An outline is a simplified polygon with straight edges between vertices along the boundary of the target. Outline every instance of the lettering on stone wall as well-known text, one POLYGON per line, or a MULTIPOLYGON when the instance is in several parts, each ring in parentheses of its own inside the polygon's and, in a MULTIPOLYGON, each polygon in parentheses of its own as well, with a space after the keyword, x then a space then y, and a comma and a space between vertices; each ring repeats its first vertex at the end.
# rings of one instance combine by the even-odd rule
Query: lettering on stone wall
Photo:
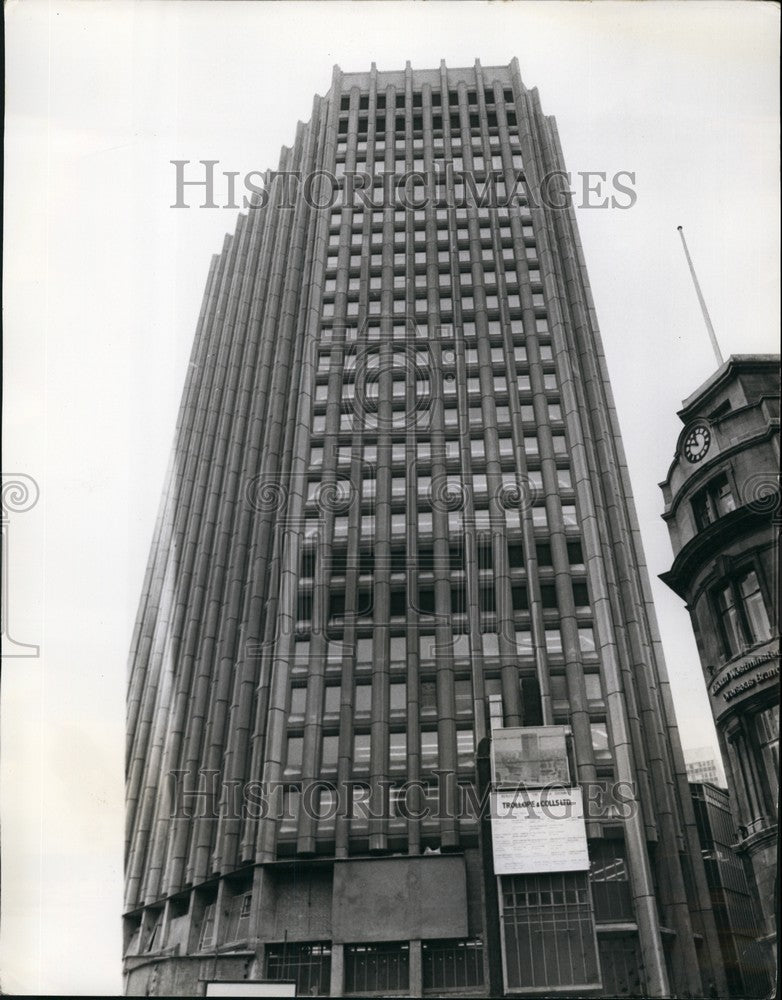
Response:
POLYGON ((712 696, 716 696, 725 686, 738 677, 743 675, 764 663, 779 658, 779 649, 777 648, 750 658, 728 669, 711 685, 710 692, 712 696))

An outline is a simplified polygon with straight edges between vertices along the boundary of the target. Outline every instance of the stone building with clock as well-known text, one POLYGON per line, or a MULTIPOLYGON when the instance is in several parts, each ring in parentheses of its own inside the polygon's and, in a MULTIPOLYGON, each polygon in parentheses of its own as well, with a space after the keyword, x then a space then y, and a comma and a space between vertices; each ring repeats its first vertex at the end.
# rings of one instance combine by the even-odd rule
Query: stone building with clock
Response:
POLYGON ((778 595, 780 508, 779 473, 779 356, 734 354, 684 402, 678 415, 684 424, 666 480, 661 485, 674 556, 673 566, 661 579, 685 601, 691 618, 731 791, 736 831, 736 848, 757 891, 765 923, 764 938, 773 948, 778 902, 777 875, 777 841, 779 766, 779 642, 778 595))

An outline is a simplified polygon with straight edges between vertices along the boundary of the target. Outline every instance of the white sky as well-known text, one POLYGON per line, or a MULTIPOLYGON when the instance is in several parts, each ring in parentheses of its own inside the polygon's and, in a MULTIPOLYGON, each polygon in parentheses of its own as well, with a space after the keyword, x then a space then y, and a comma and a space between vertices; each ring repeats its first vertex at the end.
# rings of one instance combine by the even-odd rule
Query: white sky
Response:
POLYGON ((7 1, 4 470, 29 473, 42 488, 39 505, 10 523, 11 633, 16 640, 41 644, 40 658, 4 661, 2 827, 3 839, 2 988, 9 993, 120 993, 125 661, 209 258, 235 224, 235 210, 174 210, 174 159, 219 159, 224 169, 244 172, 276 166, 280 147, 293 139, 297 119, 309 119, 313 94, 327 91, 334 62, 347 71, 440 65, 504 64, 518 55, 525 84, 539 87, 545 111, 556 116, 570 171, 635 171, 638 201, 630 211, 584 210, 577 213, 622 428, 684 743, 690 749, 715 742, 689 619, 678 600, 656 578, 672 561, 658 484, 666 475, 680 427, 675 410, 716 367, 675 229, 683 223, 723 353, 776 351, 778 335, 778 6, 767 3, 501 3, 266 4, 7 1))

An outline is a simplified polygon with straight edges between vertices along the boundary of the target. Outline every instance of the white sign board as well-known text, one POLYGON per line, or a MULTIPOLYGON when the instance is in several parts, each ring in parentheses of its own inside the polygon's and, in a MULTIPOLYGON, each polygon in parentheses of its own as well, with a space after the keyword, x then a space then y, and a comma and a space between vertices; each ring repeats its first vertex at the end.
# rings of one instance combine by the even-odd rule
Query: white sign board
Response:
POLYGON ((296 984, 292 982, 285 982, 218 981, 206 983, 206 997, 213 997, 240 998, 247 997, 286 998, 296 996, 296 984))
POLYGON ((580 871, 590 868, 581 789, 576 787, 532 790, 500 790, 492 793, 492 833, 494 866, 496 875, 542 872, 580 871))

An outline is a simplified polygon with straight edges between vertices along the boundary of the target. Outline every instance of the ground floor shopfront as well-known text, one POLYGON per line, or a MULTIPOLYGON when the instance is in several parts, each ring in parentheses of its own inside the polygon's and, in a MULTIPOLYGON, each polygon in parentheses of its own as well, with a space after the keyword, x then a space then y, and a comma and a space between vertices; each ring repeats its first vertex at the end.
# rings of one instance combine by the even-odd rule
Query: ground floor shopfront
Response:
MULTIPOLYGON (((501 975, 505 992, 533 996, 580 994, 611 997, 647 996, 643 957, 622 839, 590 840, 591 871, 503 876, 497 881, 501 950, 496 954, 486 919, 485 883, 478 848, 457 853, 280 862, 254 868, 204 885, 129 917, 126 947, 126 992, 130 995, 205 995, 208 983, 222 980, 295 982, 299 996, 403 995, 490 996, 492 975, 501 975)), ((668 966, 676 935, 660 922, 660 937, 668 966)))

